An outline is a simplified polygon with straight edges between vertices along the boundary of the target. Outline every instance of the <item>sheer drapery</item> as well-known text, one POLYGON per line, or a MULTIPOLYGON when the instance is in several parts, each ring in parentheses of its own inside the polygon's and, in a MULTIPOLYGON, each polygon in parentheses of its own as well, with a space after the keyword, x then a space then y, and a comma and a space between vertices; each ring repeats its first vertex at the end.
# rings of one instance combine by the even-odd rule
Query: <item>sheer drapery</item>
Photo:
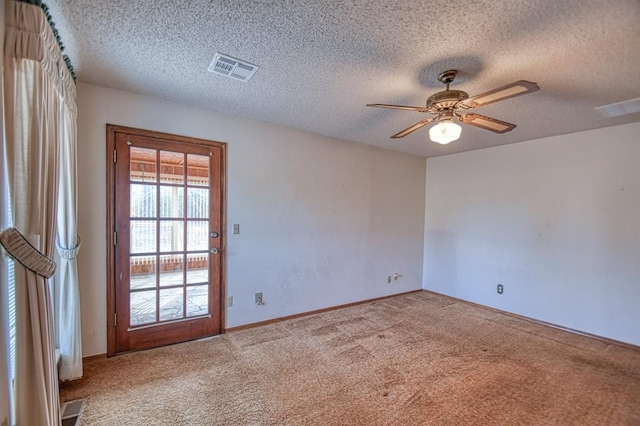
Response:
MULTIPOLYGON (((58 204, 60 157, 65 150, 63 137, 67 137, 75 131, 75 125, 65 128, 66 119, 76 120, 75 86, 63 60, 55 38, 43 12, 38 6, 11 1, 5 15, 4 89, 5 126, 4 150, 7 166, 7 178, 14 226, 22 232, 36 248, 51 258, 55 251, 58 204)), ((60 421, 58 386, 54 341, 54 328, 51 298, 48 281, 15 262, 17 357, 15 384, 16 407, 15 420, 17 425, 58 425, 60 421)))
POLYGON ((80 378, 82 374, 82 364, 80 302, 78 286, 77 257, 80 245, 80 240, 77 235, 77 204, 76 175, 76 118, 74 113, 67 108, 62 110, 60 157, 60 170, 59 193, 57 217, 57 237, 58 267, 56 271, 55 284, 56 299, 55 316, 57 328, 58 347, 60 351, 59 374, 60 380, 71 380, 80 378))

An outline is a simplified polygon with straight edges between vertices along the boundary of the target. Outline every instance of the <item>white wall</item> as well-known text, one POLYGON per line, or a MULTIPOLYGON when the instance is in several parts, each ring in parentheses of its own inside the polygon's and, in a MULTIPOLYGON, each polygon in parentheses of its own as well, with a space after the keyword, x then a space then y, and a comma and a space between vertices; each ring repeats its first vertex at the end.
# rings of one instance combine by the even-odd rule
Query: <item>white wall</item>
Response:
POLYGON ((514 144, 427 160, 425 238, 423 288, 567 327, 634 344, 640 345, 640 146, 640 122, 625 125, 514 144), (495 288, 498 283, 504 284, 504 295, 498 295, 495 288))
POLYGON ((417 289, 422 286, 422 256, 424 229, 424 159, 254 121, 246 120, 129 93, 81 83, 78 87, 79 229, 83 244, 78 258, 82 312, 83 356, 106 353, 106 242, 105 238, 106 202, 106 123, 121 125, 220 141, 228 143, 227 296, 234 296, 234 305, 227 310, 227 327, 234 326, 417 289), (253 293, 264 292, 265 306, 254 306, 253 293), (387 276, 396 272, 403 276, 397 281, 387 285, 387 276), (230 230, 233 223, 240 224, 241 234, 232 236, 230 230))

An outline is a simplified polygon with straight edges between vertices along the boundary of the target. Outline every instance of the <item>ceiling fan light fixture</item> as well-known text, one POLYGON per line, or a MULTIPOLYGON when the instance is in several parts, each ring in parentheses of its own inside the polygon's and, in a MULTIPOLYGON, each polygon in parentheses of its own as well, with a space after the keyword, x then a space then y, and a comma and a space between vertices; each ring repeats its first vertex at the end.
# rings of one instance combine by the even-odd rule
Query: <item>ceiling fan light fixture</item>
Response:
POLYGON ((451 121, 442 121, 437 124, 429 129, 429 136, 431 141, 444 145, 456 140, 460 137, 462 128, 461 126, 451 121))

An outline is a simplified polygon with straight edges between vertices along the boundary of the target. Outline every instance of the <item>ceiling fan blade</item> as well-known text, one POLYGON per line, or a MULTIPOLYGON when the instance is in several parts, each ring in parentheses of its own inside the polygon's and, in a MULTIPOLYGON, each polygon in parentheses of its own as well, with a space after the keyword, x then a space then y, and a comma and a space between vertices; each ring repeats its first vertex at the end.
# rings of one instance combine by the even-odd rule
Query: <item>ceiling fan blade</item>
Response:
POLYGON ((430 123, 436 119, 438 117, 430 117, 417 123, 393 135, 393 136, 390 137, 394 139, 398 138, 401 138, 409 134, 430 123))
POLYGON ((474 96, 463 101, 461 103, 469 108, 474 108, 500 101, 517 96, 523 95, 529 93, 539 90, 539 86, 535 83, 523 80, 521 80, 516 82, 503 86, 497 88, 481 94, 474 96))
POLYGON ((426 107, 406 106, 399 105, 383 104, 368 104, 365 106, 372 107, 385 108, 396 109, 413 111, 422 112, 427 112, 426 107))
POLYGON ((469 113, 460 117, 460 121, 463 123, 472 125, 483 129, 492 131, 498 133, 504 133, 513 130, 516 126, 516 125, 489 117, 473 113, 469 113))

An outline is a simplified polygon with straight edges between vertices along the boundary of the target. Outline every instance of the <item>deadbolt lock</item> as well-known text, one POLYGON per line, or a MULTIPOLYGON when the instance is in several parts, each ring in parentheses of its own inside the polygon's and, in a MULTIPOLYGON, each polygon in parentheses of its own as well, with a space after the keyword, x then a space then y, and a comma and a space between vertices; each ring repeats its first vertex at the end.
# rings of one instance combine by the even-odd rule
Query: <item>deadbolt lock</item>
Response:
POLYGON ((212 232, 211 231, 210 236, 212 238, 217 238, 219 236, 218 232, 214 232, 216 231, 212 232))

